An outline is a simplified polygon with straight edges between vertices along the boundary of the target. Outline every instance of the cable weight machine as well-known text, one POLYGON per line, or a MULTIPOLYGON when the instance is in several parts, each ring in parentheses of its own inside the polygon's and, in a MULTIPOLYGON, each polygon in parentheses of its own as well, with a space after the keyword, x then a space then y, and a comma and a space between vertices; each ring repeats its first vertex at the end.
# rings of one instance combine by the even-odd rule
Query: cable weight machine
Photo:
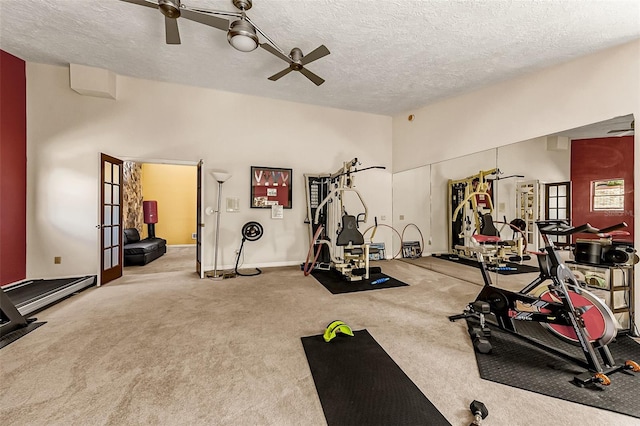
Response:
POLYGON ((359 192, 355 187, 355 174, 370 169, 384 169, 384 166, 374 166, 358 169, 358 158, 343 163, 342 167, 332 174, 305 174, 305 185, 307 200, 307 217, 305 221, 309 226, 310 245, 307 259, 303 265, 305 276, 313 270, 336 270, 349 281, 368 279, 371 272, 369 266, 369 253, 373 251, 358 229, 359 225, 367 222, 368 214, 367 206, 359 192), (350 204, 349 208, 358 208, 348 198, 356 198, 362 211, 356 214, 349 214, 346 204, 350 204), (349 192, 356 197, 348 197, 349 192))

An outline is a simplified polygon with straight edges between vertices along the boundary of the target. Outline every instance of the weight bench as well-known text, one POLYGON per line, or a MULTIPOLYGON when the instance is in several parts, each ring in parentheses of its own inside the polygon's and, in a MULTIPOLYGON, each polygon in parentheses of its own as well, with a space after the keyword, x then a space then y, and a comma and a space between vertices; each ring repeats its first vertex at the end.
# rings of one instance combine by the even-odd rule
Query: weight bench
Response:
POLYGON ((378 252, 378 248, 371 248, 369 244, 365 243, 364 236, 358 231, 358 222, 355 216, 346 214, 342 216, 342 225, 336 239, 336 246, 343 247, 343 263, 336 263, 335 268, 350 281, 355 281, 369 278, 369 254, 378 252))

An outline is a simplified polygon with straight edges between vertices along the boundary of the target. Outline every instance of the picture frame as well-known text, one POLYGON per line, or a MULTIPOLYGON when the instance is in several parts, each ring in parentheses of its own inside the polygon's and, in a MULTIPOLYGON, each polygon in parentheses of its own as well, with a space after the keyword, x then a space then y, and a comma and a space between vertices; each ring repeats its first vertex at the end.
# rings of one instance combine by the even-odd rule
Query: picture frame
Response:
POLYGON ((250 208, 266 208, 271 209, 273 205, 281 206, 285 209, 292 209, 292 169, 288 168, 279 168, 256 166, 251 166, 251 185, 250 208))

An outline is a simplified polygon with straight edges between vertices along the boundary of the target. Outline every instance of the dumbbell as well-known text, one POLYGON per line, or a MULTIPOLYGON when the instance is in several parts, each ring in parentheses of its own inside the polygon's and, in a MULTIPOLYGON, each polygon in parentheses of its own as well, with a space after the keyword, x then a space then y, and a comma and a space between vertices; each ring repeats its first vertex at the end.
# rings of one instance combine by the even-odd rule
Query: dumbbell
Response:
POLYGON ((470 326, 469 329, 469 333, 472 339, 473 345, 476 351, 483 354, 487 354, 491 352, 492 348, 491 344, 487 338, 487 334, 485 332, 483 328, 470 326))
POLYGON ((474 426, 481 425, 482 420, 488 416, 488 410, 484 404, 480 401, 474 400, 470 405, 470 409, 473 416, 474 415, 475 419, 470 426, 474 426))

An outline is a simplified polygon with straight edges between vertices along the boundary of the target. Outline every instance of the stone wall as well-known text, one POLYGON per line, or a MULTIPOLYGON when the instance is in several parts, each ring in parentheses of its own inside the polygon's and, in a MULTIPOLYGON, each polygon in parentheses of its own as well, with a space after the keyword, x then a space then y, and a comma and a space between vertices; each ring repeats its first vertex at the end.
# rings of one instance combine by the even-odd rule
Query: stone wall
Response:
POLYGON ((142 236, 144 221, 143 217, 142 176, 142 164, 133 162, 125 161, 123 164, 123 179, 124 183, 123 200, 123 228, 136 228, 142 236))

